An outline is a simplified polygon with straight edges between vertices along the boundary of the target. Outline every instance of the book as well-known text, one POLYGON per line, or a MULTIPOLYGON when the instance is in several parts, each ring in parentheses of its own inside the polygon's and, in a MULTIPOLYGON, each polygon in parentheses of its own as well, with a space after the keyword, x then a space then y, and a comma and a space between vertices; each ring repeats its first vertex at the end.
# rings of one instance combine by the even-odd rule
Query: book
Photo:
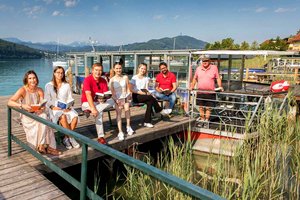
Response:
POLYGON ((171 90, 167 88, 167 89, 158 88, 162 91, 162 93, 166 95, 170 94, 171 90))
POLYGON ((214 91, 218 92, 223 91, 223 88, 221 87, 219 87, 214 89, 216 90, 214 91))
POLYGON ((73 106, 75 101, 74 100, 73 98, 72 100, 71 100, 67 102, 61 101, 62 100, 57 100, 56 105, 56 107, 60 107, 59 108, 64 110, 65 109, 69 109, 73 106))
POLYGON ((41 109, 41 108, 46 106, 47 101, 48 100, 44 99, 38 104, 31 104, 31 111, 35 112, 41 109))
POLYGON ((95 93, 95 99, 108 99, 112 97, 112 95, 111 91, 107 91, 103 93, 95 93))

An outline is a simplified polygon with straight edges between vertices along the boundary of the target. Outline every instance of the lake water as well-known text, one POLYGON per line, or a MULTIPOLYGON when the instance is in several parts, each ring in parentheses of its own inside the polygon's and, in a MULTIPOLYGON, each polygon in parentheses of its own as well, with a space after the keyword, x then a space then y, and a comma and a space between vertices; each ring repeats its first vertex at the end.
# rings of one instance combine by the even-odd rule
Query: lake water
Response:
POLYGON ((29 70, 33 70, 37 73, 39 80, 39 86, 44 89, 46 83, 50 81, 52 77, 52 60, 46 59, 19 59, 17 60, 0 60, 0 96, 5 96, 14 94, 17 90, 19 88, 23 85, 23 78, 25 73, 29 70))

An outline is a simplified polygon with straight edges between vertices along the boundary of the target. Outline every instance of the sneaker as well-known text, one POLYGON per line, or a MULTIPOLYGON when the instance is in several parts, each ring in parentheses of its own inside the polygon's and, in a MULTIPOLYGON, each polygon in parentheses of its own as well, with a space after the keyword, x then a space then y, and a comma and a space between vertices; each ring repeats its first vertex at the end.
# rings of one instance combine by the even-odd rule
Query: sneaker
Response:
POLYGON ((104 137, 99 137, 97 140, 98 143, 106 145, 104 144, 107 144, 106 139, 105 141, 104 137))
POLYGON ((118 134, 118 138, 120 141, 124 140, 124 133, 123 132, 119 132, 118 134))
POLYGON ((71 137, 70 136, 69 141, 73 147, 74 148, 80 148, 80 144, 74 139, 76 138, 71 137))
POLYGON ((168 115, 172 113, 172 109, 165 109, 168 115))
POLYGON ((144 126, 149 128, 153 128, 155 126, 153 124, 149 123, 144 123, 144 126))
POLYGON ((62 140, 64 141, 62 142, 65 147, 69 150, 73 148, 69 140, 70 139, 66 137, 62 140))
POLYGON ((164 116, 165 116, 169 114, 167 110, 168 109, 164 109, 159 113, 164 116))
POLYGON ((132 128, 130 127, 132 126, 128 126, 127 129, 127 134, 131 136, 131 134, 132 136, 134 132, 132 128))

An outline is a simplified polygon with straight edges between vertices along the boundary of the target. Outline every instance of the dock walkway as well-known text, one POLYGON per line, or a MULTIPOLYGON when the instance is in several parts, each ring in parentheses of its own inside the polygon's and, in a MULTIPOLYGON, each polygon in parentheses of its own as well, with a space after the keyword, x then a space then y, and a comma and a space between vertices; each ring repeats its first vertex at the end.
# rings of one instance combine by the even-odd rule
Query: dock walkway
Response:
MULTIPOLYGON (((6 199, 12 197, 17 197, 21 194, 23 200, 28 194, 28 199, 44 195, 51 194, 51 198, 45 199, 69 199, 60 190, 42 175, 50 170, 38 160, 14 142, 12 145, 12 155, 9 159, 7 155, 7 102, 9 97, 0 97, 0 115, 1 116, 0 127, 0 199, 6 199)), ((109 146, 121 151, 128 149, 131 145, 144 143, 186 130, 190 120, 188 117, 180 116, 175 116, 161 120, 159 116, 154 120, 155 128, 147 128, 143 127, 143 121, 145 109, 141 107, 132 107, 131 112, 132 127, 136 132, 134 135, 125 137, 124 142, 117 139, 117 126, 111 126, 109 122, 107 113, 104 113, 104 128, 106 132, 106 137, 109 146)), ((63 151, 63 155, 56 157, 46 155, 47 159, 51 160, 61 168, 69 167, 81 163, 81 148, 68 150, 61 144, 57 147, 63 151)), ((92 116, 88 118, 81 116, 80 121, 75 131, 96 141, 97 137, 94 123, 96 122, 92 116)), ((25 142, 26 138, 22 127, 17 121, 19 113, 12 111, 12 133, 25 142)), ((103 156, 102 153, 91 148, 88 148, 88 160, 94 159, 103 156)), ((80 108, 80 95, 74 95, 75 101, 75 107, 80 108)), ((114 110, 111 114, 113 124, 116 124, 116 118, 114 110)))

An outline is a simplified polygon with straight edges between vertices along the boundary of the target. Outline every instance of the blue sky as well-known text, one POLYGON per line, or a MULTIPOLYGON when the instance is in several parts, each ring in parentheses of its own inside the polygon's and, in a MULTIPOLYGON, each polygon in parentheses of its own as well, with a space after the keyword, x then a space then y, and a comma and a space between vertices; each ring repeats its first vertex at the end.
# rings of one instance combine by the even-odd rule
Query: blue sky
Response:
POLYGON ((165 37, 173 37, 181 34, 191 36, 211 43, 231 36, 238 43, 245 41, 250 42, 256 41, 261 42, 269 38, 286 37, 296 33, 300 28, 300 0, 216 0, 212 1, 194 0, 186 0, 182 1, 172 0, 71 0, 0 0, 0 19, 1 23, 0 38, 11 37, 16 37, 22 40, 36 42, 60 41, 65 44, 75 41, 88 41, 89 37, 101 44, 122 45, 135 42, 143 42, 153 39, 157 39, 165 37))

